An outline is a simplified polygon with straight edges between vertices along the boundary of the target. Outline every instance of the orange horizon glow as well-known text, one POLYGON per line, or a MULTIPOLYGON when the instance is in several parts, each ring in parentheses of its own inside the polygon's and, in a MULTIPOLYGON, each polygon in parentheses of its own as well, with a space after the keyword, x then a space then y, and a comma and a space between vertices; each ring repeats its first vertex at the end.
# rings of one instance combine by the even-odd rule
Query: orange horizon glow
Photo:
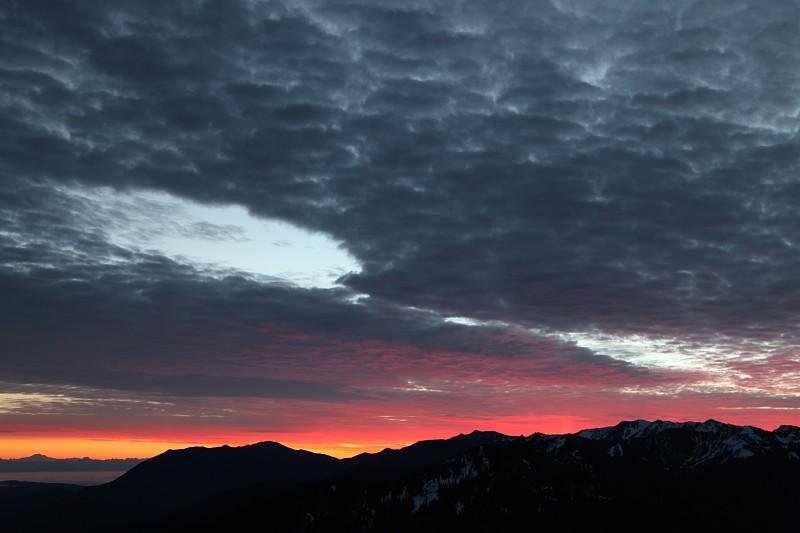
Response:
POLYGON ((64 437, 10 437, 4 436, 0 445, 0 459, 15 459, 27 457, 36 454, 41 454, 54 459, 64 459, 89 457, 93 459, 114 459, 137 458, 145 459, 153 457, 171 449, 178 449, 205 445, 200 442, 156 441, 149 441, 118 439, 111 436, 102 439, 94 438, 64 437))
MULTIPOLYGON (((534 433, 561 434, 574 433, 583 429, 616 425, 622 420, 592 419, 569 416, 550 416, 533 419, 526 417, 490 422, 484 420, 441 425, 433 427, 379 428, 364 430, 349 429, 336 432, 271 433, 232 432, 228 435, 195 433, 191 438, 165 437, 154 439, 133 438, 129 435, 94 434, 90 436, 59 435, 6 435, 0 438, 0 459, 15 459, 27 457, 38 453, 57 459, 90 457, 96 459, 151 458, 168 450, 195 447, 243 446, 265 441, 276 441, 290 448, 325 454, 341 459, 364 453, 375 453, 387 448, 398 449, 423 440, 445 439, 475 430, 484 431, 495 431, 511 436, 529 435, 534 433)), ((695 417, 692 421, 704 421, 709 418, 737 425, 751 425, 769 430, 792 421, 759 419, 760 423, 750 423, 743 417, 695 417)), ((677 417, 643 417, 650 420, 688 421, 677 417)))

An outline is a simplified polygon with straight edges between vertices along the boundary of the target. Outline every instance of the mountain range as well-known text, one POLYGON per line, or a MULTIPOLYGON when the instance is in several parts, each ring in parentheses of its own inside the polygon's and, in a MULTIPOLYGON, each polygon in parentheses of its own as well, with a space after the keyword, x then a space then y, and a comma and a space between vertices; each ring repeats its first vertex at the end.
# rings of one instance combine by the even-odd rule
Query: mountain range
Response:
POLYGON ((796 528, 800 488, 800 427, 783 426, 771 432, 748 426, 736 426, 713 421, 683 423, 639 420, 565 435, 534 434, 527 437, 512 437, 492 432, 475 432, 445 440, 422 441, 405 448, 339 459, 266 442, 247 446, 172 450, 141 463, 113 482, 80 490, 62 490, 43 499, 38 491, 17 494, 13 511, 0 500, 5 529, 13 531, 475 531, 755 531, 784 530, 796 528))
POLYGON ((125 459, 111 459, 99 460, 86 457, 82 458, 54 459, 41 454, 35 454, 28 457, 16 459, 0 459, 0 474, 19 472, 56 472, 127 471, 144 460, 131 458, 125 459))

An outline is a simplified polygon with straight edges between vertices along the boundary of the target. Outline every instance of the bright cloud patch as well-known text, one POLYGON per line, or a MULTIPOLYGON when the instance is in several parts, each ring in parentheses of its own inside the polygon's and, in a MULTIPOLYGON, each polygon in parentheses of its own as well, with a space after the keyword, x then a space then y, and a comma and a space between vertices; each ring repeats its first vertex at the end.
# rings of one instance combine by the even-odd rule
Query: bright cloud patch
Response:
POLYGON ((683 370, 708 370, 709 359, 703 356, 719 351, 717 346, 692 347, 676 339, 661 339, 640 335, 619 336, 600 332, 572 332, 559 334, 558 336, 569 342, 573 342, 577 345, 608 356, 644 367, 683 370))
POLYGON ((82 224, 103 228, 112 244, 136 252, 156 252, 182 263, 189 263, 201 270, 213 272, 240 271, 261 278, 273 278, 306 287, 330 288, 336 285, 336 280, 345 273, 361 271, 359 263, 338 243, 325 234, 310 232, 281 221, 256 218, 243 207, 236 205, 204 205, 161 192, 138 190, 120 192, 109 188, 69 188, 62 191, 83 203, 82 224))

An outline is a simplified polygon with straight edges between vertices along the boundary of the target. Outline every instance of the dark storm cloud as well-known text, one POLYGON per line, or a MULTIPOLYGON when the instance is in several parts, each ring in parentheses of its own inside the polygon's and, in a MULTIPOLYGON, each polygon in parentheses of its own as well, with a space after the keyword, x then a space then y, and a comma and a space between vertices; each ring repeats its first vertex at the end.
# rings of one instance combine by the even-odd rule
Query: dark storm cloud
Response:
MULTIPOLYGON (((157 343, 163 333, 212 358, 256 343, 258 322, 295 321, 302 330, 359 327, 363 336, 438 348, 460 348, 420 316, 402 307, 550 329, 705 336, 717 333, 765 340, 795 331, 800 312, 798 215, 800 40, 792 22, 800 13, 797 3, 705 2, 530 2, 148 2, 13 1, 0 8, 3 28, 0 50, 0 189, 4 227, 23 228, 1 234, 5 294, 12 296, 18 353, 36 354, 49 334, 77 344, 69 353, 167 354, 157 343), (89 227, 79 208, 46 203, 66 201, 49 190, 77 185, 156 189, 208 203, 237 203, 262 216, 278 218, 334 235, 364 265, 363 271, 343 278, 346 287, 373 297, 360 307, 344 305, 347 290, 307 292, 287 287, 239 288, 240 281, 203 281, 187 266, 110 245, 102 228, 89 227), (196 329, 227 315, 227 340, 204 345, 196 329), (107 336, 93 334, 105 315, 115 323, 107 336), (157 336, 138 335, 158 322, 157 336), (56 317, 67 317, 58 337, 56 317), (119 298, 132 298, 121 311, 119 298)), ((611 367, 620 364, 561 343, 555 351, 611 367)), ((224 229, 206 228, 210 236, 225 234, 224 229)))

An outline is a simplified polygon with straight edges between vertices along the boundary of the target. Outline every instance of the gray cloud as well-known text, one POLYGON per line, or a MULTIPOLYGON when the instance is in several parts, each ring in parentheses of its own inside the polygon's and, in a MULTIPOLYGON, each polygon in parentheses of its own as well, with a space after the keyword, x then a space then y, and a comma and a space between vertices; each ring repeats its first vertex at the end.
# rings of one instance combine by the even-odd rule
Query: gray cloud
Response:
MULTIPOLYGON (((214 2, 15 2, 0 8, 5 29, 0 48, 0 202, 3 227, 15 229, 0 234, 7 325, 20 375, 41 372, 53 359, 36 359, 55 338, 71 358, 99 361, 110 353, 161 360, 178 344, 208 361, 263 344, 258 325, 278 321, 297 329, 441 349, 468 350, 446 336, 453 329, 406 307, 552 331, 598 330, 609 333, 775 340, 796 346, 800 225, 798 214, 800 44, 793 23, 800 10, 791 2, 762 7, 749 2, 568 2, 528 2, 214 2), (204 203, 237 203, 256 213, 334 235, 363 265, 363 271, 344 277, 342 289, 310 292, 286 286, 263 287, 237 277, 211 281, 192 268, 158 256, 112 246, 102 227, 89 227, 80 209, 52 191, 73 185, 162 190, 204 203), (359 307, 345 303, 356 292, 372 296, 359 307), (225 333, 225 340, 211 342, 206 332, 225 333)), ((559 341, 542 351, 626 374, 641 371, 559 341)), ((217 239, 227 229, 189 228, 217 239)), ((465 338, 477 343, 487 328, 477 328, 465 338)), ((502 346, 513 356, 531 347, 502 346)), ((656 379, 642 369, 640 379, 656 379)))

